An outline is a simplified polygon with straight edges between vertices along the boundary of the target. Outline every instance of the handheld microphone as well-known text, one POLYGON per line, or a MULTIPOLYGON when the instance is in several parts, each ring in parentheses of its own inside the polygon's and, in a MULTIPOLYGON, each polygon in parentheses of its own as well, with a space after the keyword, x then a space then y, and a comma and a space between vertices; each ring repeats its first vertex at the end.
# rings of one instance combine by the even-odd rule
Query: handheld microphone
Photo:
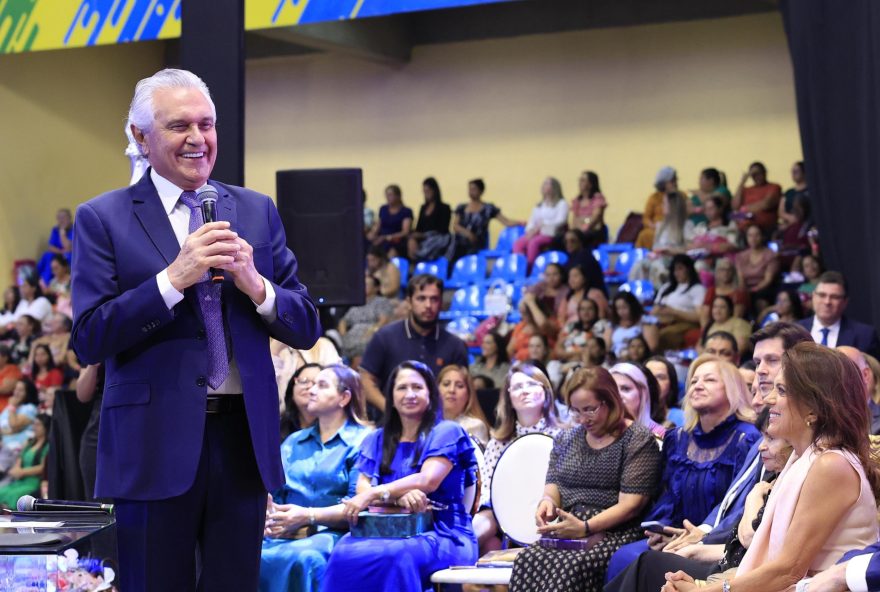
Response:
MULTIPOLYGON (((197 195, 200 201, 200 205, 204 223, 208 223, 217 221, 216 204, 218 197, 217 191, 212 186, 208 185, 198 191, 197 195)), ((222 270, 211 268, 210 271, 211 281, 214 283, 222 283, 224 278, 222 270)))
POLYGON ((96 502, 41 499, 37 499, 30 495, 24 495, 19 498, 16 505, 18 511, 40 511, 44 512, 48 511, 69 512, 104 512, 110 514, 114 514, 114 505, 96 502))

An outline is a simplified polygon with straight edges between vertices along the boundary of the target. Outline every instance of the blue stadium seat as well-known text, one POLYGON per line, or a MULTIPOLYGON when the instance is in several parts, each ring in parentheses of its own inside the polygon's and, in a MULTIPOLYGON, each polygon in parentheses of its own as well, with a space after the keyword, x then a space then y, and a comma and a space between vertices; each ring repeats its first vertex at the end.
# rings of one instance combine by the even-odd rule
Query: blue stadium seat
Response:
POLYGON ((398 269, 400 273, 400 293, 401 299, 404 295, 408 279, 410 262, 406 258, 400 257, 395 257, 390 259, 390 260, 398 269))
POLYGON ((648 303, 653 301, 655 294, 654 285, 648 280, 635 280, 629 282, 623 283, 618 290, 624 292, 630 292, 643 304, 648 303))
POLYGON ((414 275, 421 274, 427 274, 436 276, 445 281, 448 274, 448 261, 445 257, 441 257, 431 261, 423 261, 416 264, 414 271, 414 275))
POLYGON ((527 276, 527 261, 525 256, 520 254, 509 254, 500 257, 496 260, 491 274, 490 279, 503 279, 512 282, 524 283, 527 276))
POLYGON ((568 261, 568 256, 565 252, 559 251, 548 251, 540 254, 534 261, 530 278, 531 280, 538 281, 541 275, 548 264, 555 263, 565 266, 568 261))
POLYGON ((498 237, 495 248, 483 250, 479 253, 485 258, 497 258, 511 253, 515 241, 525 234, 525 226, 511 226, 502 230, 498 237))
POLYGON ((453 294, 449 310, 440 313, 440 318, 444 320, 457 318, 464 316, 477 316, 481 314, 483 306, 483 302, 485 294, 485 288, 480 285, 470 285, 456 290, 453 294))
POLYGON ((646 258, 650 252, 649 249, 639 248, 637 249, 633 249, 620 253, 614 265, 614 270, 620 276, 625 279, 629 276, 630 270, 635 263, 646 258))
POLYGON ((468 255, 458 260, 454 265, 450 279, 446 283, 446 287, 454 289, 458 288, 471 284, 482 283, 486 278, 486 259, 478 255, 468 255))
POLYGON ((599 263, 602 270, 604 274, 608 274, 610 270, 610 257, 608 253, 599 249, 594 249, 592 253, 594 257, 599 263))
POLYGON ((446 330, 467 342, 473 341, 473 337, 480 321, 474 316, 462 316, 452 319, 446 326, 446 330))

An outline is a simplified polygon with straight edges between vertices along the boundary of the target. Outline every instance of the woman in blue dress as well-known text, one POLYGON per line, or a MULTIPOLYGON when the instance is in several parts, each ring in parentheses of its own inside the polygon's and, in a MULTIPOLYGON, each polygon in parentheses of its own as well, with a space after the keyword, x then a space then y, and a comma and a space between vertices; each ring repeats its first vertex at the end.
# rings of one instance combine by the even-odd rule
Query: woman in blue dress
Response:
POLYGON ((261 592, 308 592, 318 590, 331 550, 347 529, 348 524, 343 515, 343 505, 338 502, 339 498, 353 494, 359 473, 355 467, 358 447, 369 430, 363 423, 364 405, 358 374, 346 366, 334 365, 321 370, 309 392, 308 412, 317 418, 316 424, 287 436, 281 447, 282 462, 285 470, 285 485, 272 493, 267 509, 267 519, 261 557, 260 588, 261 592))
MULTIPOLYGON (((685 426, 667 432, 663 444, 663 491, 646 517, 645 521, 656 521, 673 528, 667 529, 670 534, 681 528, 686 520, 695 525, 700 524, 723 497, 733 478, 742 467, 753 444, 761 437, 753 423, 755 415, 750 406, 750 391, 735 366, 713 356, 703 355, 691 364, 685 403, 685 426)), ((609 565, 608 576, 609 580, 650 547, 661 550, 670 537, 654 533, 649 539, 624 546, 613 556, 609 565)))
POLYGON ((323 587, 324 592, 400 590, 408 592, 430 590, 430 574, 453 565, 474 565, 478 554, 470 516, 463 503, 464 489, 474 484, 476 462, 473 445, 465 430, 458 423, 442 420, 442 408, 434 377, 429 368, 420 362, 405 361, 393 371, 385 395, 386 405, 384 426, 365 437, 356 466, 361 472, 355 496, 345 502, 345 512, 350 522, 356 523, 359 513, 372 503, 393 500, 403 507, 422 512, 433 503, 433 530, 408 538, 354 538, 349 534, 343 537, 331 555, 323 587))
POLYGON ((73 231, 73 218, 70 210, 66 208, 58 209, 56 216, 57 226, 53 227, 48 242, 48 250, 44 252, 37 266, 37 270, 40 277, 47 286, 53 278, 51 267, 52 260, 56 255, 60 254, 70 260, 71 254, 73 231))

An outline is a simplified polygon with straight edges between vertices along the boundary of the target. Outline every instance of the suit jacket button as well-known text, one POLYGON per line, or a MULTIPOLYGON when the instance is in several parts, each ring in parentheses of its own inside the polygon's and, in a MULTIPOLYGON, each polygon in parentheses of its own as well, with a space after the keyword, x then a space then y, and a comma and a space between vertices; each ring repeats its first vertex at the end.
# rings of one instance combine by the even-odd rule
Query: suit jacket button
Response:
POLYGON ((207 382, 205 377, 201 376, 197 378, 196 383, 197 387, 202 387, 206 386, 207 382))
POLYGON ((206 337, 206 332, 204 329, 200 329, 197 334, 196 338, 199 340, 204 340, 206 337))

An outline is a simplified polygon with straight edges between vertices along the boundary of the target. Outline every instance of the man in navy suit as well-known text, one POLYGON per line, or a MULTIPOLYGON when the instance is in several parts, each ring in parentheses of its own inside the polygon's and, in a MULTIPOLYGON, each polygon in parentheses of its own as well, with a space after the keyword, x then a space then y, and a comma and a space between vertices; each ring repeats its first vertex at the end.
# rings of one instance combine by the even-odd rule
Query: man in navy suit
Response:
POLYGON ((834 271, 826 271, 818 278, 816 287, 812 295, 814 315, 798 322, 810 332, 815 342, 832 348, 843 345, 850 346, 876 357, 880 354, 880 343, 873 327, 850 319, 844 315, 848 302, 848 286, 842 273, 834 271))
POLYGON ((799 584, 798 591, 803 590, 807 592, 880 592, 880 543, 876 543, 868 547, 847 553, 838 564, 799 584))
POLYGON ((132 133, 151 166, 137 184, 93 198, 78 208, 73 262, 74 348, 83 364, 105 363, 106 379, 99 439, 96 496, 116 501, 121 584, 124 591, 167 590, 256 591, 267 493, 283 483, 279 446, 277 393, 269 346, 270 335, 298 349, 310 349, 320 334, 317 310, 296 275, 297 261, 288 248, 276 207, 267 196, 210 180, 217 193, 217 222, 204 224, 196 192, 206 188, 217 154, 216 111, 206 86, 196 75, 182 70, 164 70, 137 84, 129 115, 132 133), (224 276, 222 282, 211 282, 210 267, 224 276))

